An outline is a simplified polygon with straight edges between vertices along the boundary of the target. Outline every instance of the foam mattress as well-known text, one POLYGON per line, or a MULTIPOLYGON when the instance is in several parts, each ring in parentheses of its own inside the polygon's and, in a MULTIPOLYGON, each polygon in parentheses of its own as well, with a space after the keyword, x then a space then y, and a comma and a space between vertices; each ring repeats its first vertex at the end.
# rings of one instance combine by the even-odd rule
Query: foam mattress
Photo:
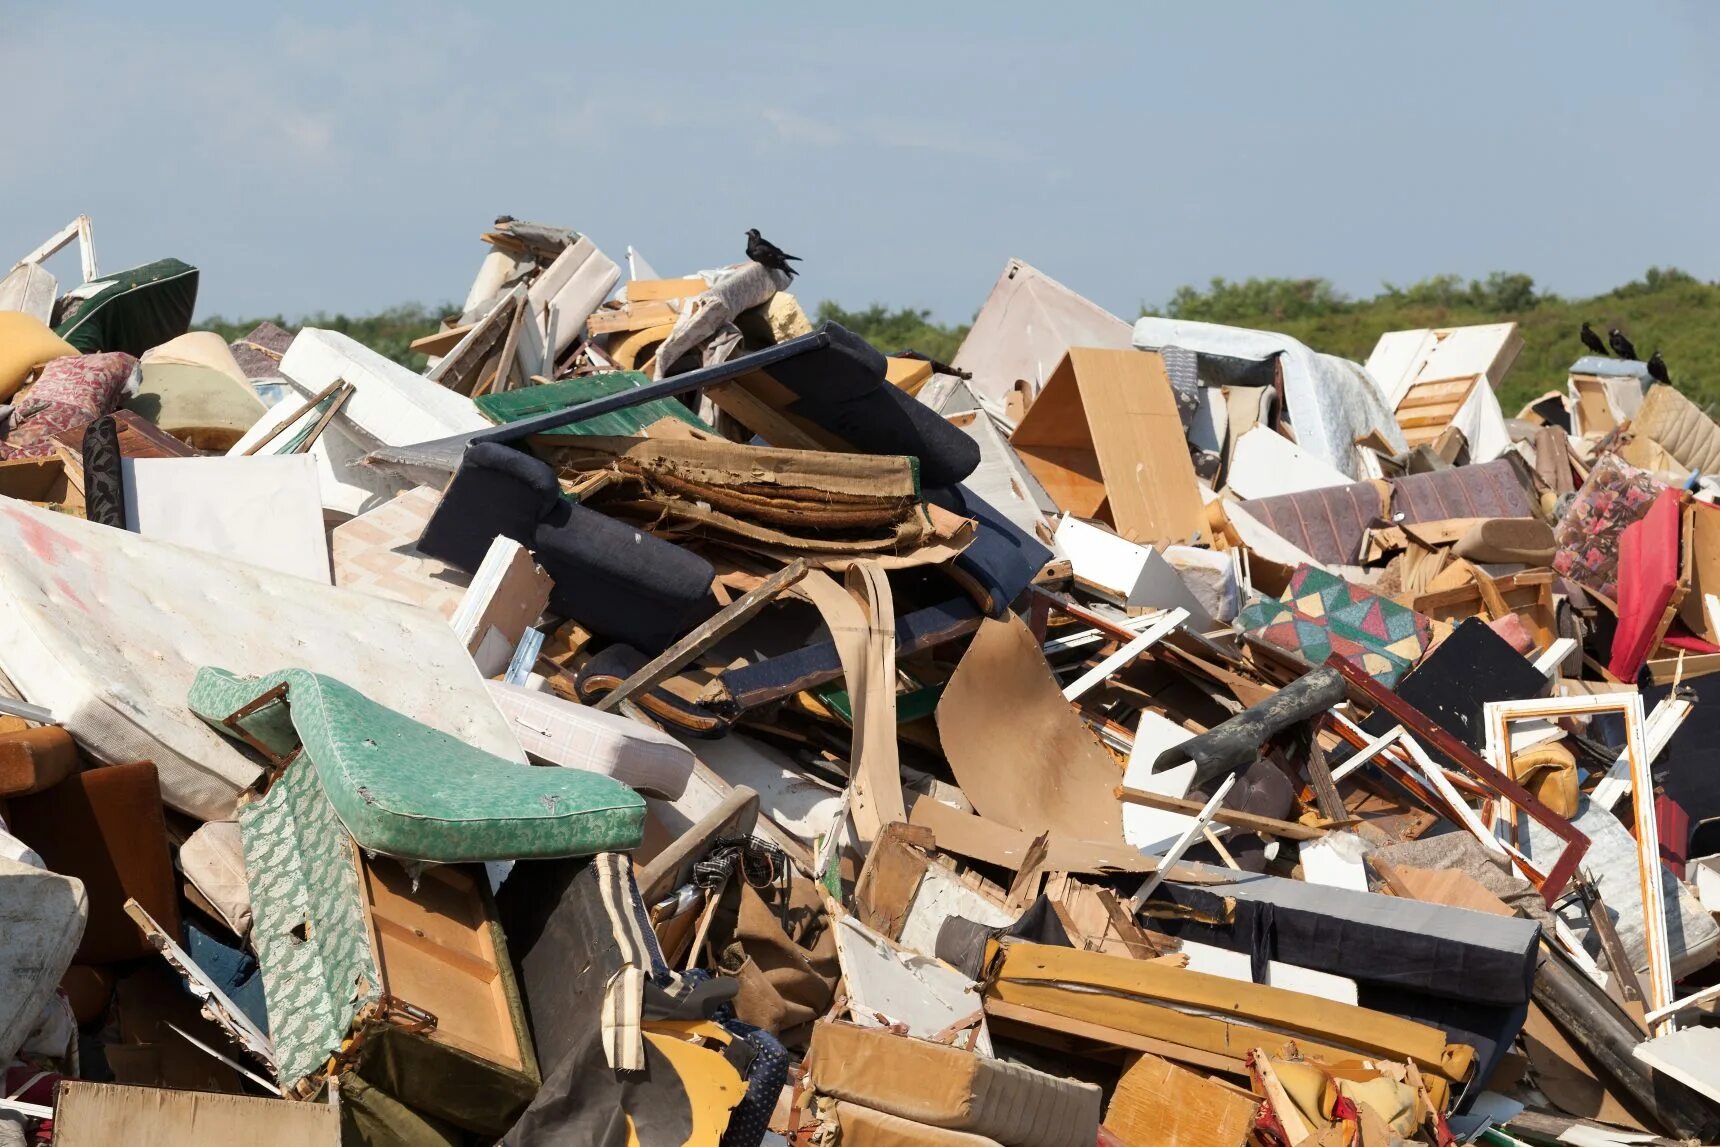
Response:
POLYGON ((0 503, 0 667, 30 702, 46 706, 87 750, 106 762, 154 760, 167 804, 205 820, 231 819, 235 795, 258 777, 258 766, 188 709, 185 700, 198 667, 216 663, 241 674, 260 675, 288 665, 363 684, 372 700, 482 750, 516 762, 525 760, 512 730, 491 700, 469 655, 442 617, 426 610, 227 560, 3 499, 0 503))

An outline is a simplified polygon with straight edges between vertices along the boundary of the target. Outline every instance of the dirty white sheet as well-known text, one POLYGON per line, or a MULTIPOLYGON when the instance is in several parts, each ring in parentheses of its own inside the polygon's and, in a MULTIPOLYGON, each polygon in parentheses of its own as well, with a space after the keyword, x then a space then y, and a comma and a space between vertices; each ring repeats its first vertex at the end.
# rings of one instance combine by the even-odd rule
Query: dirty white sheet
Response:
POLYGON ((1354 441, 1377 429, 1397 451, 1406 448, 1402 434, 1380 391, 1363 367, 1346 359, 1318 353, 1286 335, 1193 321, 1143 317, 1134 324, 1132 346, 1151 351, 1174 345, 1199 353, 1260 361, 1279 355, 1288 410, 1300 447, 1357 481, 1364 478, 1354 441))

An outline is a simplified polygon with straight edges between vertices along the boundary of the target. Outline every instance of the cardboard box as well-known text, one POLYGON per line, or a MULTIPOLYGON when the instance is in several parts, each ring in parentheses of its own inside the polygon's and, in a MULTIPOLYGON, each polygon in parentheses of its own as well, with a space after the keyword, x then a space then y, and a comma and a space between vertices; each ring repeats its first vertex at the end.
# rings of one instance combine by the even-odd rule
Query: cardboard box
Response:
POLYGON ((1179 414, 1161 356, 1153 352, 1080 347, 1069 350, 1011 436, 1011 443, 1060 508, 1079 517, 1104 519, 1124 538, 1145 544, 1203 542, 1208 539, 1206 516, 1179 414))

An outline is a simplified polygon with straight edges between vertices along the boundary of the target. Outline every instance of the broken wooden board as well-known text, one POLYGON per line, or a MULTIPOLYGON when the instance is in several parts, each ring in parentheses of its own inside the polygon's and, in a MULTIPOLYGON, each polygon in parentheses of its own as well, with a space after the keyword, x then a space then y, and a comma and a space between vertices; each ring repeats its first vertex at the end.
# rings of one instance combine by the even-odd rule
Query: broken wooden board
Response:
POLYGON ((1104 1125, 1133 1147, 1239 1147, 1246 1142, 1260 1104, 1259 1099, 1243 1089, 1201 1076, 1148 1052, 1135 1055, 1119 1079, 1105 1113, 1104 1125))

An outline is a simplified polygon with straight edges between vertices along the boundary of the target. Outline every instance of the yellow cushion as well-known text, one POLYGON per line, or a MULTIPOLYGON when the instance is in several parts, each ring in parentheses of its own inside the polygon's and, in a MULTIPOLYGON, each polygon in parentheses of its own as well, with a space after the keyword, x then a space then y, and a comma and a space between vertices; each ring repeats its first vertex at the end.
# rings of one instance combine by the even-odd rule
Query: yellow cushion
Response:
POLYGON ((55 358, 78 355, 77 349, 55 335, 51 329, 32 315, 15 311, 0 311, 0 401, 10 400, 38 368, 55 358))

